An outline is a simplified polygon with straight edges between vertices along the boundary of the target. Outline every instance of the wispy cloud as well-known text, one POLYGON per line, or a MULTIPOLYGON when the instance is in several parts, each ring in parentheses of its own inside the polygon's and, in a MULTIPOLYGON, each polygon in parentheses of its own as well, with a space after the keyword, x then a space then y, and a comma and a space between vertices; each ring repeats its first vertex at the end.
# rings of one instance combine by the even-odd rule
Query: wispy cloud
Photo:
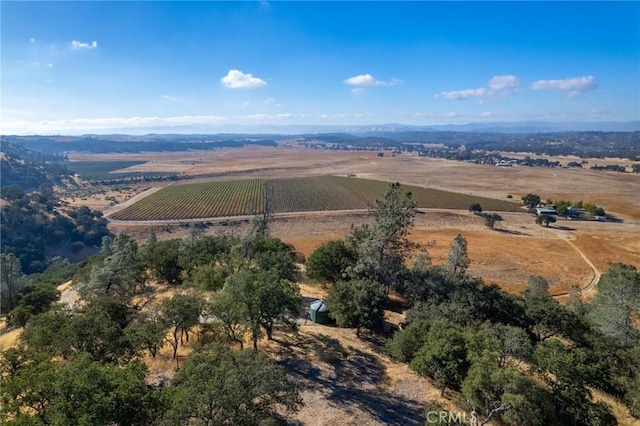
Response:
POLYGON ((593 76, 584 76, 580 77, 554 80, 538 80, 531 84, 531 90, 557 90, 565 92, 568 97, 573 97, 589 90, 595 89, 597 86, 597 79, 593 76))
POLYGON ((281 113, 275 114, 259 113, 254 114, 233 116, 232 119, 237 120, 248 120, 252 121, 261 120, 279 120, 290 119, 307 118, 311 117, 307 114, 281 113))
POLYGON ((351 89, 351 93, 355 95, 356 96, 360 96, 364 94, 364 89, 360 87, 356 87, 356 88, 351 89))
POLYGON ((40 67, 51 68, 55 67, 53 63, 47 63, 33 62, 29 62, 28 65, 35 67, 40 67))
POLYGON ((476 89, 469 89, 459 90, 447 92, 443 91, 434 96, 438 98, 443 98, 453 100, 461 100, 471 98, 477 98, 485 96, 487 92, 485 88, 481 87, 476 89))
POLYGON ((260 87, 267 85, 266 81, 262 80, 261 78, 255 77, 250 73, 243 73, 242 71, 233 69, 229 71, 227 75, 221 78, 221 82, 226 88, 235 89, 248 89, 260 87))
POLYGON ((521 90, 521 82, 516 76, 512 75, 502 75, 500 76, 494 76, 489 82, 488 87, 489 85, 488 96, 491 97, 505 97, 513 94, 521 90))
POLYGON ((351 77, 344 80, 344 84, 359 86, 394 86, 402 83, 404 80, 393 78, 389 81, 378 80, 370 74, 367 73, 351 77))
POLYGON ((264 105, 268 105, 273 103, 274 101, 275 103, 275 99, 272 97, 268 97, 270 98, 265 99, 263 102, 264 105))
POLYGON ((338 119, 357 118, 368 117, 372 115, 369 113, 359 113, 355 112, 357 113, 348 113, 330 114, 324 113, 317 116, 317 118, 324 119, 333 120, 338 119))
POLYGON ((98 46, 97 41, 93 41, 92 43, 81 42, 74 39, 71 43, 71 49, 74 50, 89 50, 96 49, 98 46))
POLYGON ((20 121, 3 122, 3 131, 10 133, 39 133, 62 132, 70 132, 103 130, 117 128, 128 128, 133 129, 143 127, 155 127, 168 126, 218 124, 228 122, 228 117, 210 115, 203 115, 199 116, 177 116, 167 117, 145 116, 101 118, 82 118, 39 121, 35 122, 20 121))
POLYGON ((29 39, 30 43, 34 44, 32 43, 36 43, 36 39, 35 38, 31 38, 29 39))
POLYGON ((486 99, 498 99, 503 98, 518 92, 521 88, 521 82, 515 75, 501 75, 492 77, 486 86, 473 89, 468 89, 452 91, 444 91, 435 95, 435 97, 453 100, 462 100, 472 98, 477 98, 482 101, 486 99))
POLYGON ((164 100, 169 101, 176 101, 177 99, 176 97, 169 95, 164 95, 163 98, 164 100))

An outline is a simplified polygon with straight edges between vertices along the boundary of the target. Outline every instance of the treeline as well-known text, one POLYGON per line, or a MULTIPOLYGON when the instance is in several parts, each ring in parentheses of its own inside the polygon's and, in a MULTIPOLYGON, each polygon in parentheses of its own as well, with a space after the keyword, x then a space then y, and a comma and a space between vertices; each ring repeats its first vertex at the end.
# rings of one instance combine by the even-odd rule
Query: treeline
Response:
POLYGON ((139 183, 170 181, 176 181, 180 179, 179 175, 175 173, 151 172, 131 172, 129 173, 122 173, 114 174, 109 178, 87 179, 87 182, 92 185, 103 185, 108 186, 115 185, 139 183))
POLYGON ((326 142, 336 145, 349 146, 355 149, 390 149, 413 150, 412 146, 426 144, 445 144, 448 152, 456 151, 463 147, 470 151, 485 151, 528 152, 541 155, 574 155, 584 158, 602 158, 606 157, 627 158, 633 161, 640 159, 640 132, 564 132, 516 134, 480 132, 436 131, 411 131, 409 132, 372 132, 365 136, 352 135, 343 133, 336 134, 302 135, 303 140, 309 142, 326 142))
POLYGON ((593 170, 616 171, 614 172, 625 173, 626 171, 626 167, 618 165, 614 165, 598 166, 597 164, 589 168, 593 170))
POLYGON ((154 152, 174 152, 192 150, 209 150, 219 148, 230 148, 243 147, 248 145, 271 146, 278 146, 276 141, 269 139, 251 139, 247 138, 237 139, 209 140, 209 138, 199 138, 187 135, 183 136, 176 135, 171 137, 159 138, 150 137, 143 140, 115 140, 100 136, 92 137, 69 137, 62 141, 55 137, 40 137, 36 138, 30 137, 9 136, 5 138, 15 144, 19 144, 29 149, 45 153, 61 154, 72 151, 76 152, 99 153, 125 153, 154 152))

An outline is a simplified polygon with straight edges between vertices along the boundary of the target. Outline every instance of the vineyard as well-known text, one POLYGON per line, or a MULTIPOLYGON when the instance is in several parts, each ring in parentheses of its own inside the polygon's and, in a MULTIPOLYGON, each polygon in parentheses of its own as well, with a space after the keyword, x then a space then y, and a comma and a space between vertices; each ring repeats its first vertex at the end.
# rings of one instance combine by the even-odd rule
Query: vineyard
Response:
POLYGON ((198 184, 172 185, 165 188, 112 215, 113 219, 126 220, 155 220, 192 219, 244 215, 259 213, 264 211, 265 196, 264 181, 259 179, 251 179, 249 180, 227 181, 220 181, 198 184))
MULTIPOLYGON (((334 176, 265 180, 258 179, 212 182, 169 186, 112 215, 112 219, 125 220, 158 220, 206 218, 257 214, 263 212, 267 199, 272 213, 365 209, 384 193, 387 182, 363 179, 334 176)), ((519 205, 510 202, 413 186, 404 186, 405 191, 410 191, 419 208, 437 208, 466 210, 472 203, 480 203, 485 210, 502 211, 520 211, 519 205)))

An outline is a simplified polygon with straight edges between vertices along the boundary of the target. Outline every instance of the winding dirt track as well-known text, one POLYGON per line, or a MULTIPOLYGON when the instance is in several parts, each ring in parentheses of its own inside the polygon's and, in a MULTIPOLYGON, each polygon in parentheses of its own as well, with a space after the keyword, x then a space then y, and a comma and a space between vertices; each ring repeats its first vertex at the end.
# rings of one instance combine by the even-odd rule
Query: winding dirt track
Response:
MULTIPOLYGON (((583 295, 588 292, 594 289, 596 285, 599 281, 601 276, 601 273, 582 251, 569 239, 557 232, 558 238, 564 241, 574 249, 591 269, 593 273, 591 280, 585 286, 580 288, 580 295, 583 295)), ((567 293, 558 294, 553 297, 560 298, 568 296, 571 292, 565 292, 567 293)))

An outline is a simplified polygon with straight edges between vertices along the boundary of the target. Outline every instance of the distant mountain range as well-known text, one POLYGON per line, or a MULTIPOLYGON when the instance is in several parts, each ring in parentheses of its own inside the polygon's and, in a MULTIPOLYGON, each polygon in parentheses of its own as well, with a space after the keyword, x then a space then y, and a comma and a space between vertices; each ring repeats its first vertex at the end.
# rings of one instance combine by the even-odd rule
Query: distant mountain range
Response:
MULTIPOLYGON (((271 134, 286 135, 335 133, 370 134, 379 132, 384 133, 415 131, 445 131, 468 132, 524 134, 529 133, 548 133, 570 131, 595 131, 618 132, 640 131, 640 120, 619 122, 603 121, 592 122, 566 121, 561 122, 539 121, 503 122, 451 124, 420 126, 394 123, 363 125, 284 125, 262 124, 251 125, 231 124, 192 125, 122 128, 112 128, 97 132, 100 136, 111 135, 188 134, 271 134)), ((69 134, 79 135, 83 132, 70 132, 69 134)))

